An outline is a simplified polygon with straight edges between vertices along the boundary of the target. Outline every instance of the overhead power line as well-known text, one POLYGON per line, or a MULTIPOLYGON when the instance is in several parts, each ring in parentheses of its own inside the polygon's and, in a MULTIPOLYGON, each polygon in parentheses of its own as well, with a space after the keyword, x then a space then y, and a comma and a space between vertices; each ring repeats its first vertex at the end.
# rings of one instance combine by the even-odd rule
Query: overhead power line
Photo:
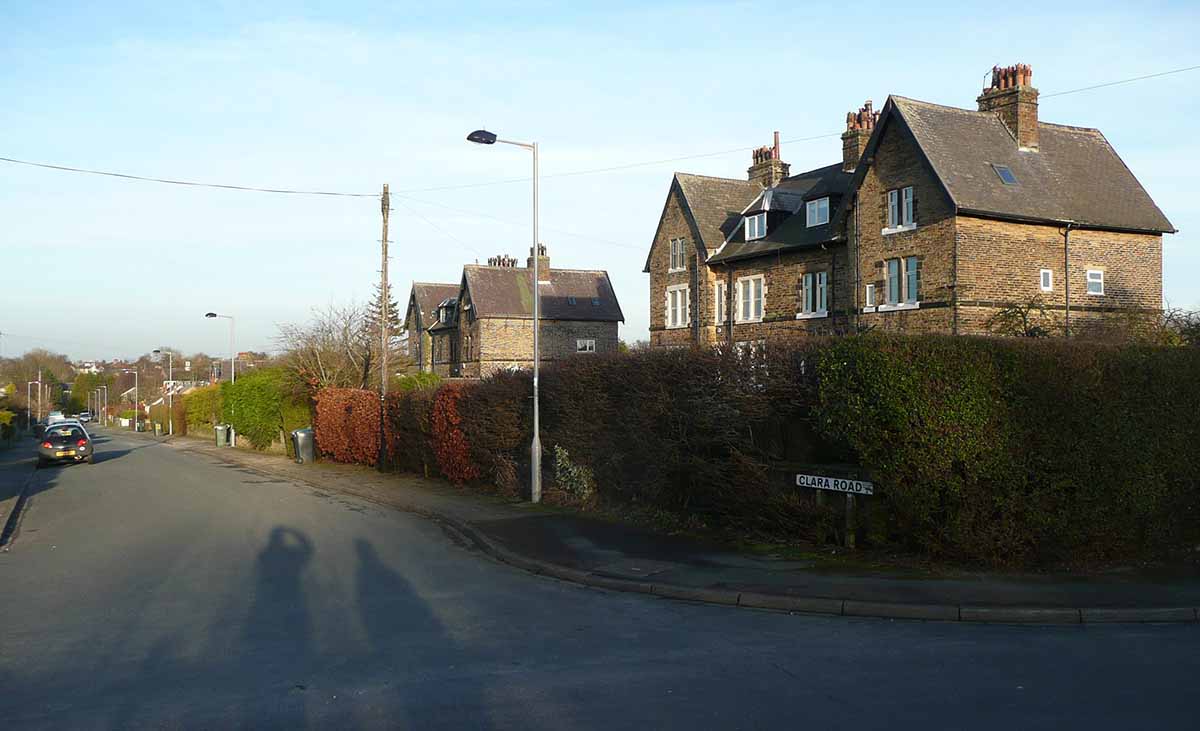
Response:
POLYGON ((5 157, 0 157, 0 161, 42 168, 64 171, 90 174, 134 180, 184 186, 282 194, 345 197, 378 197, 379 193, 356 193, 278 188, 270 188, 228 184, 209 183, 143 176, 29 161, 5 157))
POLYGON ((1200 65, 1186 67, 1115 81, 1107 82, 1099 84, 1063 91, 1040 95, 1041 99, 1077 93, 1102 88, 1130 83, 1200 69, 1200 65))

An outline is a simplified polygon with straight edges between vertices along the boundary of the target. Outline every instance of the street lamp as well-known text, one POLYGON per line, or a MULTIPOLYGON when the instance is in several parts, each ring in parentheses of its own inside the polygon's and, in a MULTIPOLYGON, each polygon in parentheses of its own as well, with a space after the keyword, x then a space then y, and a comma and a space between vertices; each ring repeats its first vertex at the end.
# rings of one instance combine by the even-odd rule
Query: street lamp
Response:
MULTIPOLYGON (((168 381, 172 385, 167 389, 168 405, 169 435, 173 437, 173 353, 167 350, 168 358, 168 381)), ((152 352, 156 355, 161 356, 161 349, 156 349, 152 352)))
POLYGON ((531 502, 538 503, 541 499, 541 452, 539 418, 539 363, 540 359, 539 336, 540 302, 539 261, 541 253, 538 234, 539 187, 539 155, 537 142, 525 143, 498 138, 496 134, 486 130, 475 130, 466 137, 468 141, 476 144, 491 145, 498 142, 523 148, 531 151, 533 168, 532 183, 532 219, 533 297, 532 313, 533 321, 533 434, 531 446, 531 502))
POLYGON ((135 367, 134 369, 123 369, 123 372, 129 373, 132 372, 135 377, 135 383, 133 404, 134 408, 133 431, 138 432, 138 426, 139 416, 138 412, 139 408, 138 401, 138 372, 135 367))
MULTIPOLYGON (((215 312, 206 312, 205 317, 210 319, 215 318, 222 318, 230 320, 230 359, 231 363, 230 376, 231 385, 236 379, 235 364, 235 359, 236 355, 234 347, 235 320, 233 316, 219 314, 215 312)), ((230 442, 231 446, 236 446, 236 434, 231 424, 230 426, 230 442)), ((233 414, 231 406, 231 416, 233 414)))
MULTIPOLYGON (((27 427, 32 431, 33 422, 31 421, 32 413, 32 385, 35 383, 39 384, 39 400, 40 398, 40 381, 27 381, 27 398, 26 402, 27 408, 27 420, 26 418, 27 427)), ((38 420, 40 421, 40 405, 38 420)))
POLYGON ((103 391, 103 396, 102 409, 101 411, 102 417, 101 421, 102 425, 107 426, 107 399, 108 393, 107 391, 108 387, 106 383, 100 387, 103 391))

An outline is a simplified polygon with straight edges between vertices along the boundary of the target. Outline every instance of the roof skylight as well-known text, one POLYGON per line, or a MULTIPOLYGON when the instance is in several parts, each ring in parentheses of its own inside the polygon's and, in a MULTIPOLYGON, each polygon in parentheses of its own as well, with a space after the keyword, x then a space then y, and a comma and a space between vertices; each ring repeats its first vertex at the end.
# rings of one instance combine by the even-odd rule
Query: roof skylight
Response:
POLYGON ((1016 185, 1018 182, 1015 175, 1008 166, 992 164, 993 169, 1005 185, 1016 185))

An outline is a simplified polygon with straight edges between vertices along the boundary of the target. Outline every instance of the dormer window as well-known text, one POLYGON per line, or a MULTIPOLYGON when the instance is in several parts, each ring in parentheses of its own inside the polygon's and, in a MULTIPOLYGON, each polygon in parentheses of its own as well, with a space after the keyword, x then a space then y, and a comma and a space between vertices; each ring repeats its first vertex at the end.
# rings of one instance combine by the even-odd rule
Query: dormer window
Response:
POLYGON ((745 217, 745 239, 748 241, 763 238, 766 234, 767 214, 765 212, 745 217))
POLYGON ((806 227, 812 227, 829 223, 829 198, 825 197, 816 200, 808 201, 806 205, 806 227))

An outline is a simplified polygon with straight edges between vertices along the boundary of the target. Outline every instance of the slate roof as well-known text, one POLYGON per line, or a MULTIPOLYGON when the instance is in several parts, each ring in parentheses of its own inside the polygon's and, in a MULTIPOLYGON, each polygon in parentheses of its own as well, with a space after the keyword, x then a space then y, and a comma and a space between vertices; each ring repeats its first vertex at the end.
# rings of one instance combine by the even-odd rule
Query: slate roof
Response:
POLYGON ((1020 151, 1012 134, 994 113, 967 110, 891 96, 865 154, 870 157, 892 110, 912 133, 937 176, 959 211, 1019 220, 1058 222, 1071 221, 1088 227, 1151 232, 1172 232, 1176 231, 1099 130, 1039 122, 1039 151, 1020 151), (991 165, 1009 166, 1018 181, 1016 185, 1004 185, 991 165))
POLYGON ((459 284, 451 283, 431 283, 413 282, 412 292, 410 296, 410 308, 414 301, 421 314, 420 325, 428 327, 427 323, 436 322, 436 308, 444 299, 457 297, 459 289, 459 284))
MULTIPOLYGON (((539 272, 544 281, 550 283, 541 285, 540 317, 544 319, 623 322, 624 318, 607 272, 600 270, 578 270, 551 268, 549 272, 539 272)), ((463 286, 470 295, 470 301, 477 318, 532 318, 532 270, 524 267, 501 267, 478 265, 466 265, 463 274, 463 286)))
MULTIPOLYGON (((743 210, 760 195, 763 189, 759 184, 746 180, 713 177, 675 172, 671 190, 678 189, 684 214, 695 227, 697 246, 702 257, 719 248, 730 233, 740 225, 743 210)), ((649 272, 649 253, 643 272, 649 272)), ((656 229, 655 240, 659 236, 656 229)))
MULTIPOLYGON (((837 224, 837 208, 849 187, 853 175, 843 171, 841 162, 790 176, 779 182, 771 196, 771 209, 779 210, 778 202, 787 202, 792 215, 770 231, 766 237, 748 242, 744 239, 744 227, 736 224, 728 240, 708 259, 708 263, 720 263, 794 249, 814 246, 842 238, 841 229, 837 224), (806 201, 820 198, 830 196, 830 223, 812 227, 806 225, 803 206, 806 201)), ((749 206, 748 211, 760 210, 765 190, 749 206)))

